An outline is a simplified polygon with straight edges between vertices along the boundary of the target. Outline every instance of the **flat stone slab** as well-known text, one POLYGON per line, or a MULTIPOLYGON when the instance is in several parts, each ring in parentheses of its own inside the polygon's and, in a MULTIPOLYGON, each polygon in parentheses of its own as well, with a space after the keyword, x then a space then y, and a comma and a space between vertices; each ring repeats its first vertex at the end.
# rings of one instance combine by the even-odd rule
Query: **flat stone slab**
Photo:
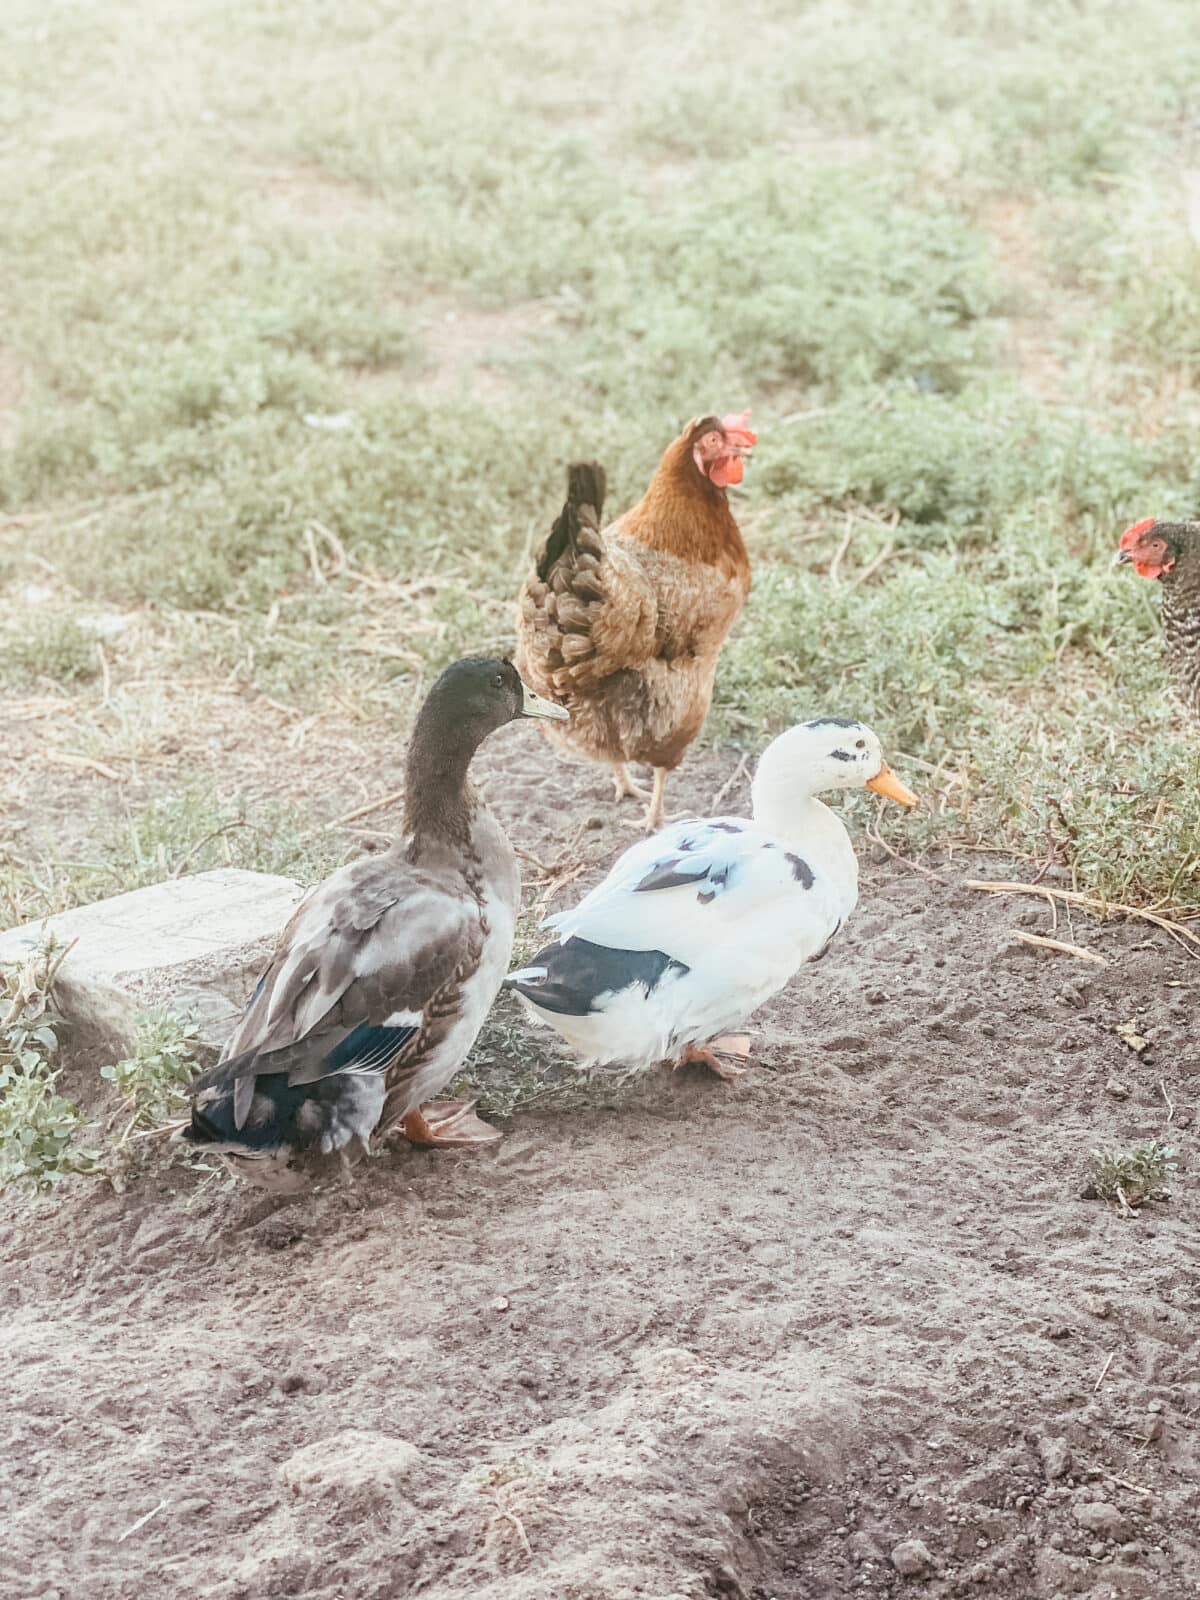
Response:
POLYGON ((201 1045, 216 1052, 230 1032, 279 933, 305 892, 301 885, 286 877, 236 869, 220 869, 172 880, 61 913, 0 934, 0 967, 26 962, 52 935, 58 947, 77 941, 59 969, 55 998, 71 1026, 65 1044, 74 1061, 93 1056, 97 1068, 128 1053, 136 1036, 136 1013, 165 1007, 197 1020, 201 1045))

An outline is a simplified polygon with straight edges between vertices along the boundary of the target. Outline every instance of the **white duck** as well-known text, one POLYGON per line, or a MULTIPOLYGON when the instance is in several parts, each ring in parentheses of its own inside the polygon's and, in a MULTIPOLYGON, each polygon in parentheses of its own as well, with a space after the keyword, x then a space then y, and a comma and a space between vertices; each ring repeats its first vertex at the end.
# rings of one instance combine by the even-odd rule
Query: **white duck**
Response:
POLYGON ((787 984, 803 964, 822 956, 858 901, 858 867, 849 835, 839 816, 815 797, 823 791, 866 787, 911 807, 917 798, 886 765, 877 736, 855 720, 820 718, 794 727, 772 741, 759 760, 752 788, 753 818, 683 819, 625 851, 604 880, 575 907, 545 919, 559 937, 507 980, 535 1019, 552 1027, 591 1064, 621 1063, 638 1070, 660 1062, 702 1062, 726 1078, 741 1072, 727 1057, 748 1055, 749 1038, 720 1039, 787 984))

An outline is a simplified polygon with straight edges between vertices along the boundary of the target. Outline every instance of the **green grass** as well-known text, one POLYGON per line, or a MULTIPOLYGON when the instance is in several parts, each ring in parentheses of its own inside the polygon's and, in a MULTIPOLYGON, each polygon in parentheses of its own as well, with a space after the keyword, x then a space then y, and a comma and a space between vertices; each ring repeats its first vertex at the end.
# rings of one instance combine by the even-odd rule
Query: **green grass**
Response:
MULTIPOLYGON (((1199 492, 1200 253, 1185 216, 1200 38, 1188 0, 1032 4, 750 1, 735 22, 715 6, 611 4, 571 14, 540 0, 446 10, 187 0, 50 8, 17 0, 0 26, 0 146, 21 153, 0 169, 8 269, 0 286, 0 693, 99 702, 103 666, 116 694, 85 750, 102 763, 131 736, 114 711, 152 680, 211 682, 214 727, 238 716, 215 692, 227 680, 311 713, 337 700, 367 745, 454 654, 505 644, 525 554, 556 509, 564 461, 585 451, 607 462, 614 508, 632 501, 681 418, 752 403, 761 443, 738 502, 757 567, 749 611, 723 663, 708 734, 754 747, 789 720, 816 710, 863 715, 931 803, 918 817, 887 822, 912 847, 968 841, 1069 865, 1079 885, 1131 900, 1200 908, 1200 804, 1192 735, 1168 703, 1152 588, 1107 569, 1117 532, 1138 515, 1194 510, 1199 492), (89 613, 138 611, 136 637, 97 647, 89 613), (1046 356, 1039 365, 1013 359, 1013 319, 1046 356), (21 598, 31 582, 53 591, 44 615, 21 598), (342 413, 350 427, 325 430, 303 419, 342 413)), ((316 873, 334 854, 310 843, 326 797, 308 794, 303 759, 280 756, 277 809, 240 810, 236 782, 205 767, 123 788, 119 807, 80 798, 66 843, 34 826, 0 850, 0 908, 12 918, 222 860, 316 873)), ((86 778, 57 765, 45 777, 59 791, 86 778)), ((28 778, 11 795, 37 812, 28 778)))
POLYGON ((50 614, 43 616, 36 613, 10 625, 2 642, 3 652, 0 656, 0 686, 19 688, 35 686, 40 679, 49 679, 64 686, 94 678, 98 670, 95 639, 86 632, 73 617, 50 614))

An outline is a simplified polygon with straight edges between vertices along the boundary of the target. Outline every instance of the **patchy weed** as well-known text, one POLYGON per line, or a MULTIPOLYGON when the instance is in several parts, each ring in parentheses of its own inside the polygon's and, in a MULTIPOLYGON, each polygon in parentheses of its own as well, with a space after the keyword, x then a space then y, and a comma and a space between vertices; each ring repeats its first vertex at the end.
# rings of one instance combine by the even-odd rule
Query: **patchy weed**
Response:
POLYGON ((1118 1205, 1124 1213, 1146 1202, 1159 1201, 1167 1198, 1166 1186, 1174 1177, 1178 1165, 1172 1148, 1155 1140, 1148 1145, 1138 1147, 1129 1152, 1095 1150, 1092 1154, 1093 1170, 1092 1185, 1100 1198, 1118 1205))
POLYGON ((83 1148, 78 1141, 88 1120, 75 1104, 58 1093, 55 1059, 58 1050, 60 1019, 53 1003, 54 978, 63 953, 47 948, 22 965, 0 970, 0 1186, 24 1180, 38 1188, 49 1188, 68 1173, 94 1170, 99 1152, 83 1148))
POLYGON ((27 611, 19 623, 10 624, 0 639, 0 685, 24 686, 45 678, 64 685, 76 684, 94 677, 99 669, 95 640, 70 615, 44 615, 35 610, 27 611))
POLYGON ((110 1127, 124 1123, 118 1146, 136 1128, 153 1129, 178 1118, 187 1105, 186 1087, 200 1068, 194 1053, 198 1026, 165 1009, 138 1014, 134 1055, 100 1069, 100 1076, 113 1084, 122 1099, 109 1121, 110 1127))

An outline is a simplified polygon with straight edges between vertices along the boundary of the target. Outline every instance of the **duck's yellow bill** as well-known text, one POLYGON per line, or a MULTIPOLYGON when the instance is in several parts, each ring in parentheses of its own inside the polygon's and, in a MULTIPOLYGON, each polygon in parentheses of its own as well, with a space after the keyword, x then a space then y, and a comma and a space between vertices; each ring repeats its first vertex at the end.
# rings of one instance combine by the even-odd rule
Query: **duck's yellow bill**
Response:
POLYGON ((904 784, 885 761, 875 777, 867 781, 866 787, 907 807, 917 806, 918 796, 904 784))

